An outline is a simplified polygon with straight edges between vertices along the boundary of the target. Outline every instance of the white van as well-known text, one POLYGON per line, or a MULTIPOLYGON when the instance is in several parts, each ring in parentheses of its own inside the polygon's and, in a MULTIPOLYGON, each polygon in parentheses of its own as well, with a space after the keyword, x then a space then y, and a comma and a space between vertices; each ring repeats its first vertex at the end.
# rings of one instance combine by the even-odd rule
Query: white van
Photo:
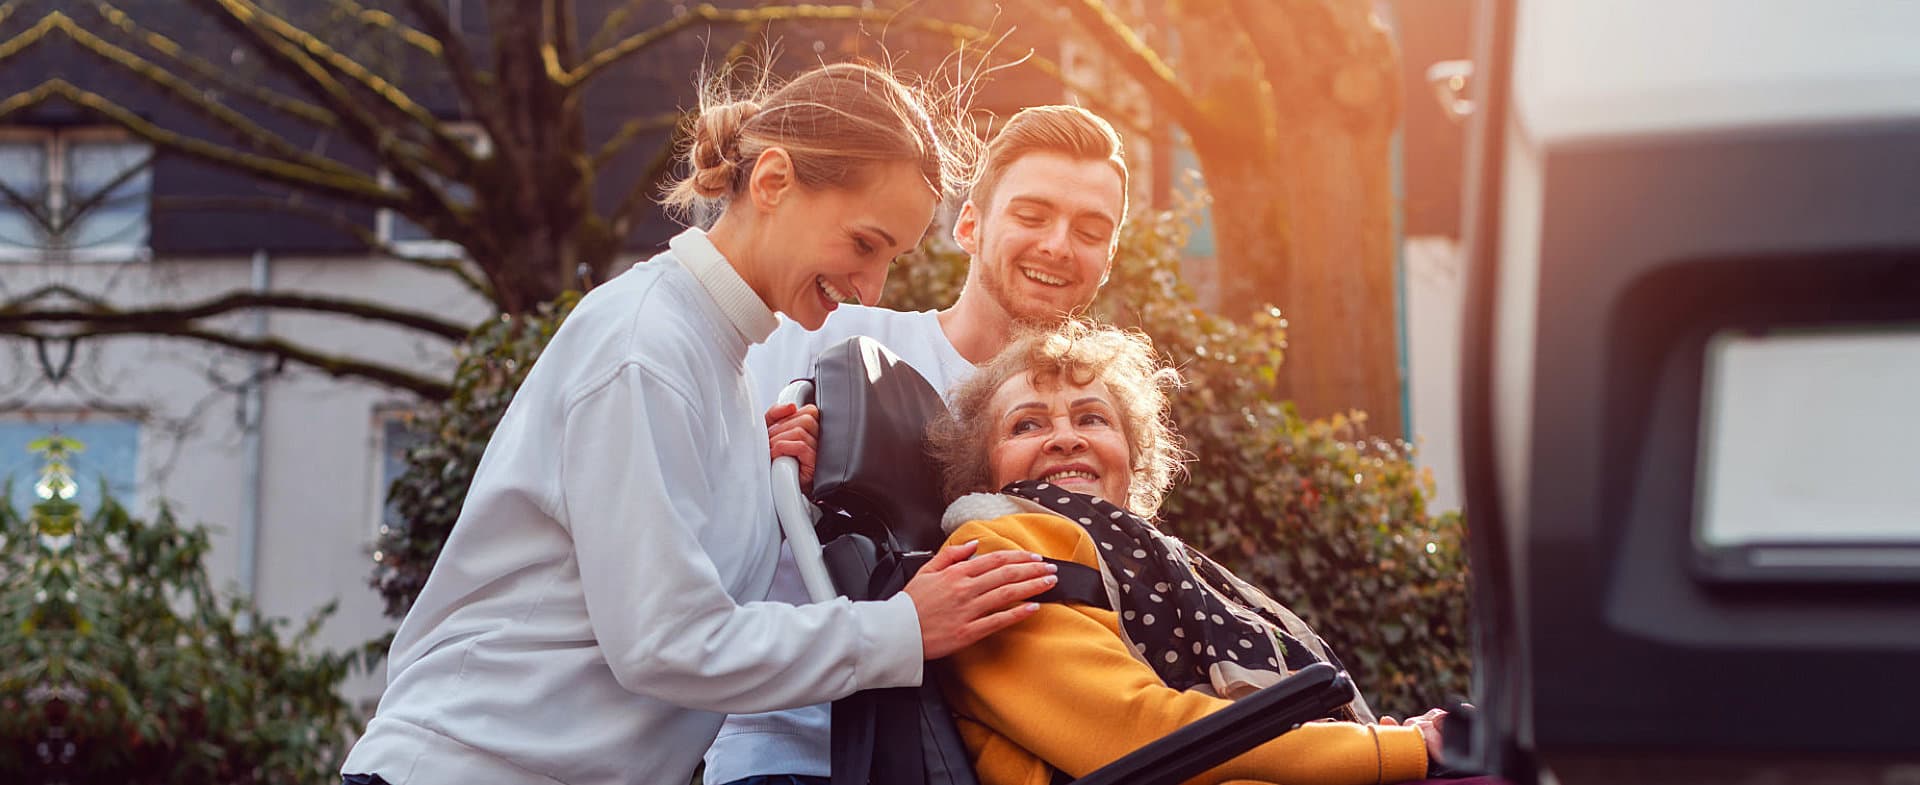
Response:
POLYGON ((1800 782, 1920 782, 1920 454, 1920 3, 1900 0, 1489 0, 1482 7, 1464 233, 1470 263, 1463 363, 1463 440, 1478 632, 1471 764, 1521 783, 1800 782))

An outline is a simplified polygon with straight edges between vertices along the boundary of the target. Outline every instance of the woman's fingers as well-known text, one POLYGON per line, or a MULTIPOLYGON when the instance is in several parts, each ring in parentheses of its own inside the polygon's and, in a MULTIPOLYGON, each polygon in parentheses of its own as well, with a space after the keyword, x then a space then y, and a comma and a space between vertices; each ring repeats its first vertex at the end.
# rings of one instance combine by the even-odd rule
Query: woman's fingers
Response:
MULTIPOLYGON (((1006 613, 1011 606, 1046 589, 1053 582, 1046 580, 1057 568, 1026 551, 999 551, 968 560, 967 555, 977 549, 977 542, 942 549, 909 582, 903 590, 912 597, 921 626, 923 654, 927 659, 939 659, 1006 625, 999 623, 981 625, 983 619, 1006 613)), ((999 616, 1007 625, 1029 614, 1016 612, 1012 617, 999 616)))
POLYGON ((769 408, 764 416, 766 425, 770 428, 778 422, 794 414, 798 408, 795 404, 788 403, 784 404, 777 404, 769 408))
POLYGON ((792 457, 797 460, 803 489, 810 493, 817 459, 818 409, 813 406, 797 407, 792 404, 781 404, 770 408, 765 415, 768 423, 770 454, 771 458, 792 457))
POLYGON ((798 464, 799 476, 803 490, 810 493, 815 470, 817 452, 811 446, 795 442, 776 442, 769 446, 771 458, 794 457, 798 464))
POLYGON ((956 650, 981 640, 1037 613, 1040 607, 1039 603, 1029 603, 1018 604, 1004 610, 984 616, 974 623, 967 633, 966 639, 956 650))
POLYGON ((766 414, 766 423, 770 433, 793 427, 801 427, 816 435, 819 430, 819 412, 816 406, 810 405, 796 408, 792 403, 772 407, 766 414))
POLYGON ((818 441, 816 435, 796 427, 778 431, 770 432, 769 440, 770 444, 791 443, 801 445, 810 450, 817 451, 818 441))
MULTIPOLYGON (((984 612, 993 611, 1004 608, 1037 595, 1048 590, 1058 583, 1057 575, 1049 573, 1033 576, 1017 582, 1005 584, 983 595, 977 605, 984 612)), ((1040 565, 1023 565, 1023 567, 1044 567, 1054 571, 1058 569, 1049 563, 1040 565)), ((1028 568, 1020 574, 1025 574, 1032 571, 1028 568)))
MULTIPOLYGON (((981 555, 962 561, 952 567, 958 575, 971 578, 983 577, 1001 568, 1012 565, 1037 563, 1042 562, 1042 557, 1031 552, 1015 550, 1003 550, 981 555)), ((1008 582, 1003 577, 1000 582, 1008 582)))
POLYGON ((1420 731, 1430 759, 1435 762, 1443 761, 1444 749, 1441 731, 1437 723, 1425 716, 1408 721, 1420 731))
POLYGON ((978 549, 978 540, 972 540, 964 543, 943 547, 919 570, 921 574, 940 571, 957 563, 964 561, 978 549))
POLYGON ((813 453, 805 443, 796 441, 778 441, 770 444, 770 452, 773 457, 794 457, 800 459, 802 463, 809 463, 813 453))
POLYGON ((817 452, 817 440, 809 434, 797 430, 775 434, 770 437, 770 448, 784 448, 804 451, 801 453, 794 453, 798 457, 804 456, 809 463, 817 452))

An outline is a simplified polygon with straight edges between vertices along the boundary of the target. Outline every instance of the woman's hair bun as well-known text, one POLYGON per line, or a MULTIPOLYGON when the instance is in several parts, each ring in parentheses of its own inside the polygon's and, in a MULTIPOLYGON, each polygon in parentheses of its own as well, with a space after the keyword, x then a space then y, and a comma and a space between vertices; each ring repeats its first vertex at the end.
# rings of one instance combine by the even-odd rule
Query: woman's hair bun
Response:
POLYGON ((740 160, 739 142, 743 129, 762 108, 756 101, 744 100, 719 104, 705 109, 695 121, 692 136, 691 160, 694 170, 690 182, 695 192, 703 198, 720 198, 732 194, 740 169, 747 163, 740 160))

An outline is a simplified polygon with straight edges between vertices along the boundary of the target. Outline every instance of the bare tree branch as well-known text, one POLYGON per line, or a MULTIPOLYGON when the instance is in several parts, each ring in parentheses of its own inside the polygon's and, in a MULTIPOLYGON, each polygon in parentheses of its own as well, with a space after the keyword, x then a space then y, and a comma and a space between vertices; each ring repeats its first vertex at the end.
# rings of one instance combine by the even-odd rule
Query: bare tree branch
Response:
POLYGON ((602 18, 602 22, 587 44, 587 49, 593 51, 603 50, 626 26, 633 12, 651 0, 627 0, 602 18))
POLYGON ((12 114, 23 111, 44 102, 50 97, 54 95, 59 80, 53 80, 21 92, 11 95, 0 101, 0 119, 4 119, 12 114))
POLYGON ((425 399, 433 401, 446 400, 451 394, 451 385, 434 378, 391 366, 328 354, 274 337, 248 338, 197 328, 184 323, 155 321, 123 324, 85 325, 72 332, 49 333, 0 324, 0 335, 10 335, 41 342, 56 341, 77 341, 123 335, 145 335, 183 338, 276 357, 306 365, 336 377, 356 378, 411 391, 425 399))
POLYGON ((472 173, 474 154, 452 138, 442 124, 395 87, 310 34, 265 11, 248 0, 197 0, 235 33, 252 42, 274 66, 306 81, 341 117, 347 131, 380 157, 385 171, 406 189, 404 201, 395 208, 441 237, 473 235, 472 211, 455 201, 431 174, 436 173, 459 180, 472 173), (412 107, 407 116, 432 137, 440 156, 428 155, 397 135, 393 127, 381 122, 333 75, 342 72, 391 104, 412 107))
POLYGON ((1094 42, 1125 72, 1146 90, 1158 107, 1168 112, 1188 133, 1198 137, 1216 134, 1216 123, 1202 108, 1166 62, 1102 0, 1057 0, 1088 33, 1094 42))
POLYGON ((40 288, 0 305, 0 327, 41 323, 185 322, 255 308, 298 310, 341 315, 409 328, 454 341, 463 340, 474 326, 451 322, 429 315, 400 309, 368 301, 332 296, 323 297, 282 293, 235 292, 193 304, 137 309, 116 308, 67 286, 55 284, 40 288), (35 304, 45 299, 74 299, 85 304, 83 308, 33 308, 35 304))
POLYGON ((445 54, 443 62, 451 77, 469 117, 479 123, 493 142, 494 155, 512 155, 508 127, 499 112, 492 81, 477 65, 470 49, 445 12, 444 5, 433 0, 408 0, 408 7, 427 30, 442 41, 445 54))
POLYGON ((573 12, 575 6, 569 2, 548 2, 547 6, 550 44, 548 49, 552 54, 548 58, 549 77, 556 79, 564 78, 566 70, 577 64, 579 49, 577 25, 578 21, 573 12))
POLYGON ((369 9, 352 0, 330 0, 334 6, 346 12, 356 20, 367 27, 394 35, 411 46, 435 58, 442 57, 442 42, 439 37, 427 34, 404 24, 388 12, 376 9, 369 9))
POLYGON ((769 23, 762 21, 747 25, 740 39, 731 46, 723 57, 723 72, 729 70, 745 60, 753 52, 753 41, 755 37, 764 36, 769 23))
POLYGON ((1250 36, 1257 44, 1253 48, 1261 62, 1263 77, 1278 91, 1288 79, 1287 66, 1305 62, 1299 42, 1295 37, 1284 35, 1282 29, 1288 22, 1277 13, 1257 14, 1254 2, 1247 0, 1228 0, 1232 6, 1234 15, 1243 20, 1250 36))
MULTIPOLYGON (((1278 90, 1297 91, 1302 84, 1320 94, 1330 96, 1341 109, 1365 118, 1378 128, 1391 129, 1398 121, 1401 94, 1398 46, 1391 32, 1377 18, 1370 3, 1325 0, 1285 0, 1282 11, 1255 18, 1246 31, 1264 65, 1263 75, 1278 90)), ((1234 8, 1244 13, 1247 4, 1236 0, 1234 8)))
MULTIPOLYGON (((64 15, 57 11, 49 14, 36 23, 12 38, 0 42, 0 63, 15 56, 41 41, 51 31, 58 28, 59 22, 56 16, 64 19, 64 15)), ((11 4, 9 4, 9 16, 11 13, 11 4)))
POLYGON ((179 77, 158 66, 91 33, 56 11, 49 18, 60 17, 56 25, 70 36, 86 51, 145 80, 196 112, 201 113, 244 140, 260 146, 296 163, 319 170, 348 175, 357 174, 352 168, 326 157, 312 154, 251 120, 243 114, 206 97, 203 92, 179 77))
MULTIPOLYGON (((682 123, 692 116, 690 112, 682 110, 633 119, 623 124, 589 159, 589 173, 597 170, 636 140, 647 133, 663 130, 670 131, 667 141, 654 153, 642 175, 611 214, 611 220, 605 224, 614 243, 623 242, 642 209, 652 204, 674 160, 677 138, 682 123)), ((721 72, 732 68, 751 54, 753 38, 764 33, 768 22, 749 23, 741 38, 732 45, 722 59, 721 72)), ((603 32, 615 29, 620 25, 610 22, 603 32)), ((616 13, 625 12, 635 6, 629 4, 616 13)))
POLYGON ((338 126, 338 118, 325 108, 282 94, 249 81, 233 77, 230 69, 193 54, 168 37, 139 26, 128 14, 107 2, 95 2, 95 8, 107 23, 161 55, 179 64, 194 75, 254 101, 272 110, 322 126, 338 126))
POLYGON ((1151 136, 1152 132, 1135 113, 1126 111, 1104 97, 1108 91, 1071 78, 1051 59, 1028 53, 1023 59, 1041 73, 1071 92, 1091 110, 1110 122, 1142 136, 1151 136))
POLYGON ((27 91, 15 94, 0 102, 0 120, 54 97, 63 98, 119 126, 150 143, 202 160, 243 171, 269 181, 379 207, 399 208, 406 204, 405 198, 367 176, 317 170, 304 165, 231 149, 225 146, 164 129, 105 97, 82 89, 63 79, 52 79, 27 91))
POLYGON ((474 292, 491 301, 494 291, 487 282, 473 273, 465 257, 434 257, 402 252, 359 221, 340 213, 301 203, 294 198, 230 196, 205 196, 195 197, 170 196, 154 198, 154 210, 256 210, 300 215, 326 224, 351 235, 374 253, 427 269, 453 275, 474 292))
POLYGON ((661 193, 663 184, 677 158, 675 152, 683 129, 676 128, 674 137, 660 148, 646 169, 610 215, 610 224, 616 238, 625 238, 642 211, 654 203, 654 198, 661 193))
POLYGON ((673 111, 645 117, 635 118, 624 123, 598 149, 588 161, 589 167, 594 170, 598 169, 638 138, 648 133, 672 129, 688 117, 689 113, 681 111, 673 111))
POLYGON ((563 84, 568 87, 576 86, 608 67, 636 54, 674 34, 700 23, 746 25, 794 21, 866 21, 885 22, 949 36, 962 40, 980 40, 988 37, 988 32, 971 26, 929 18, 903 17, 897 10, 864 8, 857 6, 833 6, 805 4, 781 6, 765 6, 747 9, 721 9, 709 4, 700 4, 678 14, 657 26, 625 38, 593 53, 583 62, 565 75, 563 84))
POLYGON ((150 151, 147 156, 137 164, 121 171, 110 180, 85 198, 67 206, 59 228, 59 232, 64 232, 74 217, 81 216, 105 203, 116 190, 148 169, 152 165, 153 155, 150 151))
POLYGON ((44 199, 37 199, 22 193, 7 185, 4 181, 0 181, 0 199, 13 206, 15 210, 25 212, 33 222, 49 233, 54 233, 56 218, 51 213, 50 207, 44 199))
POLYGON ((424 164, 445 175, 458 178, 470 171, 474 163, 473 152, 446 130, 443 123, 399 88, 313 35, 260 8, 249 0, 196 0, 226 24, 267 52, 270 60, 306 80, 367 144, 408 189, 427 193, 431 202, 440 203, 449 215, 459 212, 438 188, 418 175, 417 167, 424 164), (427 133, 439 158, 408 156, 391 129, 376 119, 332 74, 342 74, 379 99, 383 105, 402 114, 427 133))

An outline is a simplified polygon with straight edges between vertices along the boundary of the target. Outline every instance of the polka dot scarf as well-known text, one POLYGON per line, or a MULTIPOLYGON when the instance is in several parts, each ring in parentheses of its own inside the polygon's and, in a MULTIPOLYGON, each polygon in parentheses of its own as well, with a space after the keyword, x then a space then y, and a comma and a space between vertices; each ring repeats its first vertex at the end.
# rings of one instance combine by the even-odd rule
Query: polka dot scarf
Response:
MULTIPOLYGON (((1190 546, 1161 532, 1140 517, 1113 504, 1040 481, 1024 481, 1008 485, 1002 493, 1031 501, 1086 528, 1096 546, 1109 595, 1121 618, 1122 635, 1138 657, 1152 667, 1166 685, 1181 690, 1195 689, 1233 700, 1276 682, 1291 672, 1320 661, 1344 668, 1325 643, 1298 617, 1190 546)), ((1331 718, 1371 723, 1374 717, 1358 697, 1331 718)))

